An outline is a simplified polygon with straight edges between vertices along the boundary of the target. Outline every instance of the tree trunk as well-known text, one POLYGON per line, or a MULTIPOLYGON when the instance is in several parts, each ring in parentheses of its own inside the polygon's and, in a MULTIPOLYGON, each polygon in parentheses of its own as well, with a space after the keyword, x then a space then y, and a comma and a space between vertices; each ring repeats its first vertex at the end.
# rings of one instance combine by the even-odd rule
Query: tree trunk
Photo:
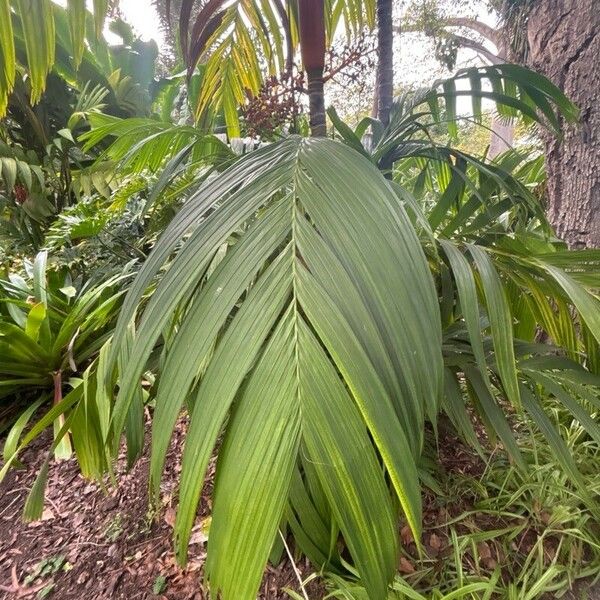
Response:
POLYGON ((392 10, 392 0, 377 0, 378 47, 377 85, 378 117, 381 122, 386 126, 389 124, 390 114, 393 102, 393 33, 392 10))
POLYGON ((324 83, 323 78, 325 58, 325 37, 324 0, 298 0, 300 45, 303 64, 307 77, 311 133, 313 137, 326 136, 326 121, 324 95, 324 83))
POLYGON ((371 118, 377 119, 378 114, 379 100, 379 92, 378 77, 377 73, 376 77, 374 93, 373 98, 370 115, 371 118))
POLYGON ((532 6, 527 27, 530 66, 550 78, 581 110, 581 123, 577 126, 563 126, 563 139, 559 140, 545 134, 548 203, 547 214, 558 235, 573 248, 600 247, 600 110, 598 102, 600 91, 600 14, 596 0, 539 0, 532 6))
POLYGON ((309 71, 307 69, 307 78, 309 101, 309 108, 311 132, 311 137, 322 137, 327 135, 324 92, 323 69, 313 69, 309 71))
MULTIPOLYGON (((514 121, 503 119, 495 114, 492 116, 490 146, 488 152, 488 158, 492 159, 502 153, 511 149, 514 139, 514 130, 515 128, 514 121)), ((510 62, 507 57, 508 56, 507 49, 508 42, 506 39, 506 28, 495 32, 494 42, 497 48, 497 53, 496 60, 491 64, 500 64, 510 62)))
POLYGON ((492 116, 490 143, 487 158, 492 159, 511 148, 514 140, 514 124, 511 120, 507 120, 495 115, 492 116))

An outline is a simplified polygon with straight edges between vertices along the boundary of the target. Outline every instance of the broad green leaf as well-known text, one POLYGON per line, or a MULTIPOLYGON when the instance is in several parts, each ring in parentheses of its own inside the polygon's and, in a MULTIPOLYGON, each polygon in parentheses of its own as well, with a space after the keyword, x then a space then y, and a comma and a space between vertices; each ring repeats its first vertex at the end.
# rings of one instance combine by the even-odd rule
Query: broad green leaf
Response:
POLYGON ((33 485, 27 497, 23 510, 23 518, 26 522, 38 520, 42 517, 43 511, 45 491, 47 483, 49 469, 50 459, 53 453, 64 441, 65 436, 68 436, 69 429, 71 425, 71 418, 69 417, 61 428, 57 433, 53 442, 48 452, 48 455, 38 472, 33 485))
POLYGON ((11 6, 9 0, 0 0, 0 118, 4 116, 8 102, 8 98, 13 88, 15 78, 16 66, 14 42, 14 36, 12 27, 11 6))
POLYGON ((307 448, 335 517, 371 598, 385 597, 388 582, 395 570, 398 557, 395 520, 387 488, 363 422, 357 408, 353 406, 342 383, 318 342, 306 324, 299 322, 299 384, 304 427, 303 435, 307 448))
POLYGON ((416 533, 420 526, 420 497, 415 460, 421 449, 425 414, 436 420, 442 386, 441 327, 435 288, 422 248, 397 194, 368 160, 337 142, 293 137, 251 154, 201 188, 177 216, 144 265, 126 300, 114 339, 117 349, 124 344, 125 328, 134 316, 137 304, 171 253, 180 245, 142 313, 111 423, 115 445, 147 358, 160 335, 166 336, 166 357, 156 400, 151 467, 151 488, 157 493, 169 440, 186 396, 192 413, 184 453, 175 535, 178 558, 184 562, 208 463, 222 429, 224 442, 219 452, 207 570, 212 589, 226 600, 254 597, 288 501, 293 472, 305 451, 311 457, 302 474, 323 523, 313 544, 312 555, 330 558, 339 530, 374 599, 385 589, 397 562, 394 494, 416 533), (215 260, 234 231, 236 239, 222 259, 215 260), (239 506, 254 506, 255 524, 239 506), (393 484, 393 494, 387 488, 384 470, 393 484), (169 330, 175 316, 177 330, 169 330))
POLYGON ((23 518, 26 522, 40 519, 43 513, 44 500, 45 490, 47 483, 49 467, 49 459, 50 455, 43 463, 37 474, 32 487, 27 497, 23 511, 23 518))
POLYGON ((242 600, 254 600, 283 514, 297 454, 300 437, 300 406, 298 402, 298 375, 294 357, 294 315, 290 312, 280 323, 252 374, 242 397, 235 406, 220 455, 214 497, 214 504, 208 548, 206 569, 213 593, 242 600), (223 561, 222 556, 228 556, 229 560, 223 561))
POLYGON ((523 457, 510 425, 503 411, 497 402, 494 396, 485 384, 483 378, 478 370, 471 368, 465 368, 465 375, 477 402, 480 415, 486 424, 490 435, 499 437, 507 451, 519 467, 525 472, 526 468, 523 457))
POLYGON ((46 318, 47 313, 46 308, 42 302, 39 302, 30 309, 25 326, 25 334, 35 342, 37 343, 39 339, 40 329, 46 318))
POLYGON ((16 181, 17 177, 17 163, 15 159, 8 157, 1 157, 0 160, 1 173, 3 178, 3 183, 8 191, 12 191, 15 186, 16 181))

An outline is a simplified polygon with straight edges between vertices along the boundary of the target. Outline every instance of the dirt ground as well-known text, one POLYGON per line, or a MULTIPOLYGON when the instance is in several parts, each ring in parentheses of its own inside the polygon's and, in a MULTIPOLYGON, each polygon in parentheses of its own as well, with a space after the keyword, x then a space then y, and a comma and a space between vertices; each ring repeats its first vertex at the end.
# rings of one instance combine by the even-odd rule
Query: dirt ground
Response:
MULTIPOLYGON (((201 600, 209 598, 202 588, 207 523, 211 510, 210 496, 214 465, 210 467, 199 514, 192 534, 188 564, 184 570, 176 566, 172 546, 172 529, 175 513, 173 500, 181 466, 180 459, 186 424, 181 419, 176 429, 166 463, 166 469, 161 488, 163 507, 157 514, 150 514, 148 504, 148 450, 129 472, 122 457, 117 466, 118 488, 103 489, 81 477, 75 460, 51 463, 44 513, 40 521, 28 524, 20 520, 25 500, 51 441, 50 434, 40 437, 21 457, 26 468, 10 471, 0 486, 0 600, 26 599, 75 600, 201 600)), ((424 494, 424 536, 422 541, 429 557, 441 561, 447 560, 451 551, 450 540, 436 525, 458 515, 466 506, 440 506, 434 495, 424 494)), ((283 588, 298 589, 297 577, 289 560, 285 558, 277 568, 268 565, 258 597, 262 600, 290 599, 283 588)), ((440 460, 446 469, 479 477, 484 464, 454 439, 441 444, 440 460)), ((564 596, 565 600, 600 600, 600 587, 578 583, 575 591, 564 596)), ((400 533, 408 558, 417 557, 417 551, 409 529, 404 526, 400 533)), ((311 600, 323 598, 326 593, 313 581, 307 588, 311 600)), ((402 557, 399 572, 408 577, 414 572, 413 563, 402 557)), ((296 566, 304 578, 312 572, 310 565, 302 559, 296 566)), ((483 558, 492 562, 491 569, 500 558, 484 542, 489 555, 483 558)), ((481 529, 499 529, 507 524, 481 521, 481 529)), ((520 545, 529 542, 524 538, 520 545)))
MULTIPOLYGON (((205 553, 204 518, 210 513, 210 484, 204 492, 205 496, 190 547, 190 561, 185 570, 175 564, 172 548, 172 527, 175 513, 171 500, 180 467, 179 459, 184 429, 183 423, 176 431, 167 462, 166 475, 163 484, 163 509, 158 517, 148 514, 148 453, 127 473, 123 461, 119 462, 119 488, 102 491, 98 485, 83 479, 74 460, 51 464, 45 508, 42 521, 26 524, 21 521, 23 505, 50 440, 48 436, 40 439, 22 454, 25 469, 11 471, 0 486, 0 600, 49 598, 53 600, 201 600, 208 597, 202 592, 202 569, 205 553)), ((287 558, 278 568, 268 567, 261 587, 260 598, 265 600, 290 599, 281 588, 298 589, 297 578, 287 558)), ((309 575, 310 567, 302 562, 296 566, 309 575)))

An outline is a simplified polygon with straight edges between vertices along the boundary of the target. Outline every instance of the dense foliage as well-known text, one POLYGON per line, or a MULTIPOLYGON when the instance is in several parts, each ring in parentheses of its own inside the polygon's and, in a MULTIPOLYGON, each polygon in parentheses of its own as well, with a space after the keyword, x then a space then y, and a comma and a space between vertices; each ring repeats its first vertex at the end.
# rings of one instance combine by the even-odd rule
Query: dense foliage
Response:
MULTIPOLYGON (((278 12, 279 2, 201 8, 190 28, 194 2, 181 2, 182 53, 188 72, 154 80, 156 48, 137 39, 122 21, 112 23, 124 44, 110 47, 100 35, 108 4, 96 2, 94 16, 76 1, 65 10, 47 0, 29 15, 25 1, 0 0, 0 110, 5 110, 0 157, 5 271, 0 279, 0 392, 3 426, 9 427, 0 479, 17 461, 24 447, 51 425, 55 439, 25 508, 28 519, 40 517, 50 457, 67 458, 73 449, 85 476, 99 480, 111 473, 124 436, 130 465, 143 452, 144 404, 152 408, 151 497, 159 506, 160 485, 172 432, 182 411, 189 413, 175 525, 175 551, 183 564, 210 459, 218 456, 205 572, 212 591, 226 600, 254 599, 266 564, 277 557, 279 539, 289 537, 341 597, 385 599, 390 583, 398 593, 421 597, 395 574, 404 542, 398 535, 400 521, 414 541, 422 539, 423 487, 441 491, 433 464, 441 428, 448 427, 482 458, 498 443, 512 478, 502 489, 517 488, 539 465, 531 439, 553 457, 566 495, 577 497, 573 510, 597 520, 597 482, 592 485, 561 422, 575 423, 579 442, 597 448, 600 375, 600 251, 569 251, 553 234, 543 212, 543 159, 534 151, 510 151, 492 161, 470 152, 460 134, 457 98, 471 97, 473 123, 482 122, 482 101, 493 102, 500 114, 559 133, 559 119, 575 122, 578 109, 548 80, 514 64, 471 69, 395 100, 388 125, 367 117, 351 129, 330 106, 330 138, 302 138, 295 104, 260 137, 239 138, 241 118, 259 95, 265 73, 274 64, 280 76, 299 43, 295 12, 278 12)), ((342 21, 351 35, 374 23, 373 2, 335 2, 323 31, 329 41, 342 21)), ((482 582, 456 581, 472 594, 491 594, 500 576, 482 582)))

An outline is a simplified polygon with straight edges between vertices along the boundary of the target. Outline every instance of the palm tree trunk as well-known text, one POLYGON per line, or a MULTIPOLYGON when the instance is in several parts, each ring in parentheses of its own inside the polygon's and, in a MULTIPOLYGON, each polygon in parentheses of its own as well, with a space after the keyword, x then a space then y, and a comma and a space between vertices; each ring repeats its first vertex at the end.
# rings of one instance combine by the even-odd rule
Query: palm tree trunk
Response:
POLYGON ((299 0, 298 4, 299 14, 299 29, 302 60, 307 77, 311 133, 312 137, 321 137, 326 135, 326 122, 324 94, 325 34, 324 9, 324 0, 299 0))
MULTIPOLYGON (((491 160, 500 154, 507 151, 513 147, 515 124, 511 119, 507 120, 496 115, 492 115, 491 135, 487 158, 491 160)), ((495 42, 498 50, 496 64, 508 62, 507 43, 505 39, 499 35, 495 42)))
POLYGON ((515 126, 513 120, 507 120, 494 114, 492 117, 490 144, 488 151, 487 158, 491 160, 498 156, 498 155, 511 149, 514 141, 514 132, 515 126))
POLYGON ((378 118, 384 125, 388 125, 393 101, 393 34, 392 11, 392 0, 377 0, 378 44, 377 90, 376 92, 378 103, 378 118))
POLYGON ((313 70, 307 71, 309 102, 309 106, 311 133, 312 137, 323 137, 327 134, 324 95, 324 91, 323 70, 313 70))

